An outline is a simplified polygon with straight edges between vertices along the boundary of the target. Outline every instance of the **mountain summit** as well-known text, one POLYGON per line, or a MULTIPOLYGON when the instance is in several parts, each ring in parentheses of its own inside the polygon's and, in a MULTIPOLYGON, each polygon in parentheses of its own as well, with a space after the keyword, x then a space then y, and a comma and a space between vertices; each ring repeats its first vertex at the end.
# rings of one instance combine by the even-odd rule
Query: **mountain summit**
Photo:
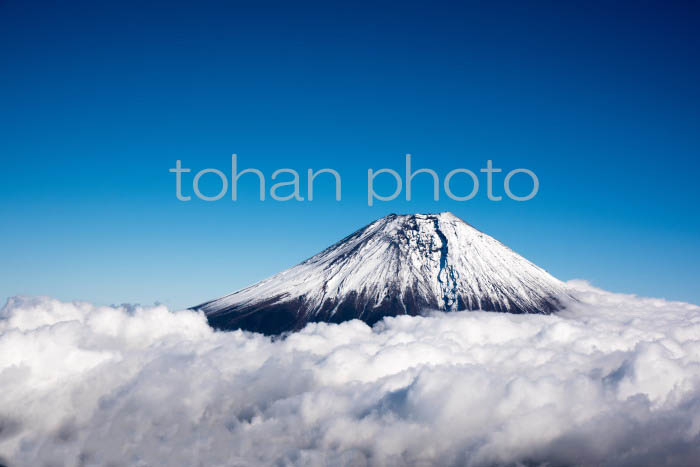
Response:
POLYGON ((198 305, 194 309, 204 311, 211 325, 220 329, 241 329, 272 334, 301 329, 306 323, 318 321, 337 322, 358 318, 372 325, 386 316, 421 314, 425 310, 479 310, 518 313, 536 313, 547 314, 562 308, 563 298, 567 296, 566 285, 491 237, 474 228, 449 212, 439 214, 389 215, 366 226, 300 264, 232 294, 198 305))

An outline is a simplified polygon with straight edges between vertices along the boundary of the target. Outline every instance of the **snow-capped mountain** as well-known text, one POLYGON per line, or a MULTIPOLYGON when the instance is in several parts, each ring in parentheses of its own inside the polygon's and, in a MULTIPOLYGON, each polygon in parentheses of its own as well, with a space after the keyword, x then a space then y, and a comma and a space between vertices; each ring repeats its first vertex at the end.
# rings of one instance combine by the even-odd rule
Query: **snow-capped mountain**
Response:
POLYGON ((449 212, 438 214, 390 215, 375 221, 300 264, 244 289, 194 307, 205 312, 211 325, 221 329, 242 329, 271 334, 300 329, 309 321, 340 322, 356 318, 372 324, 386 316, 420 314, 425 310, 480 310, 517 313, 550 313, 561 308, 567 293, 565 284, 491 237, 474 228, 449 212))

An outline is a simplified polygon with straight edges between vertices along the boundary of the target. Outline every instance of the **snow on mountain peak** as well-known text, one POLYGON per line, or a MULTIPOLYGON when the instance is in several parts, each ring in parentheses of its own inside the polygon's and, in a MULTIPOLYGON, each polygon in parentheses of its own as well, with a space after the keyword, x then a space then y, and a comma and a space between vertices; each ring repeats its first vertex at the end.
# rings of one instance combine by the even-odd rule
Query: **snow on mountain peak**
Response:
POLYGON ((437 214, 388 215, 366 226, 298 265, 232 294, 194 307, 204 311, 213 326, 225 329, 239 328, 272 334, 299 329, 311 321, 340 322, 356 318, 372 324, 385 316, 404 314, 416 315, 430 309, 450 311, 479 310, 519 313, 550 313, 561 308, 567 293, 564 284, 496 240, 481 232, 448 211, 437 214))

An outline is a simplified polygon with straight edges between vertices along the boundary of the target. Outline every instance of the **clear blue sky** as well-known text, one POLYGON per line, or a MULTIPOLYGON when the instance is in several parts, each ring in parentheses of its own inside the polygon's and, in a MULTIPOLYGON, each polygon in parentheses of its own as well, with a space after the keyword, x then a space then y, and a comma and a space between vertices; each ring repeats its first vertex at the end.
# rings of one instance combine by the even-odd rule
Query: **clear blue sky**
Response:
POLYGON ((0 1, 0 216, 0 301, 15 294, 38 294, 108 303, 159 301, 180 308, 225 294, 299 262, 361 226, 388 213, 451 211, 563 279, 584 278, 605 289, 700 303, 700 187, 700 10, 697 2, 499 2, 449 3, 317 2, 30 2, 0 1), (531 202, 487 201, 484 187, 471 202, 433 201, 426 177, 415 179, 413 202, 397 201, 366 206, 366 169, 390 167, 401 171, 404 153, 412 153, 414 168, 431 167, 442 176, 457 166, 477 171, 490 159, 505 171, 525 166, 539 175, 540 191, 531 202), (335 203, 330 188, 319 185, 314 202, 255 202, 255 184, 242 182, 238 200, 180 202, 175 198, 172 168, 177 159, 195 171, 210 167, 228 170, 231 153, 238 153, 240 166, 260 168, 269 176, 276 168, 336 168, 343 177, 343 200, 335 203))

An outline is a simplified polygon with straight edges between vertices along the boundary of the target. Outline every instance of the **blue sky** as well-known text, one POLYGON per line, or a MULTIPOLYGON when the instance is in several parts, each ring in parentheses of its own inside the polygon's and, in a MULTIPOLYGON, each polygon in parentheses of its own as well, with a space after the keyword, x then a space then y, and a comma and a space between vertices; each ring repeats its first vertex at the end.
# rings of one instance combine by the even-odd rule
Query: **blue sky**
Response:
POLYGON ((11 0, 0 3, 0 132, 0 211, 3 221, 0 231, 0 301, 15 294, 38 294, 108 303, 159 301, 179 308, 228 293, 301 261, 363 225, 388 213, 451 211, 562 279, 583 278, 605 289, 700 303, 700 222, 698 217, 700 150, 700 11, 692 2, 641 2, 634 5, 582 2, 376 3, 160 2, 42 2, 35 4, 11 0), (537 174, 541 190, 531 202, 488 201, 484 185, 472 201, 433 200, 427 177, 416 177, 412 201, 366 203, 366 169, 393 168, 401 172, 406 152, 412 154, 414 168, 432 168, 441 175, 461 166, 477 172, 489 159, 506 171, 525 166, 537 174), (257 167, 269 177, 275 169, 335 168, 343 177, 342 202, 335 202, 331 188, 319 182, 314 202, 256 201, 256 185, 241 181, 238 200, 180 202, 175 198, 174 175, 167 171, 179 160, 194 171, 214 167, 227 173, 232 152, 238 154, 240 168, 257 167))

